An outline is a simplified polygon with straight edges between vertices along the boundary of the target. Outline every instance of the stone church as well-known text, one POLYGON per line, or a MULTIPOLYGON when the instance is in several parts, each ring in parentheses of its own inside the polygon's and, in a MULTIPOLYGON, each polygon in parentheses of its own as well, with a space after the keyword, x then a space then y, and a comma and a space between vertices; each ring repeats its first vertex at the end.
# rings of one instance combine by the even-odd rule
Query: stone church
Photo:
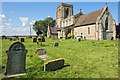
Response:
POLYGON ((103 8, 89 13, 88 14, 84 14, 81 9, 79 13, 73 14, 73 6, 74 5, 70 4, 63 3, 59 5, 56 10, 56 25, 58 36, 58 38, 66 38, 68 34, 74 35, 74 38, 78 38, 79 37, 83 39, 96 40, 102 40, 111 39, 115 39, 116 35, 116 31, 115 26, 116 24, 114 19, 113 18, 107 5, 103 8))

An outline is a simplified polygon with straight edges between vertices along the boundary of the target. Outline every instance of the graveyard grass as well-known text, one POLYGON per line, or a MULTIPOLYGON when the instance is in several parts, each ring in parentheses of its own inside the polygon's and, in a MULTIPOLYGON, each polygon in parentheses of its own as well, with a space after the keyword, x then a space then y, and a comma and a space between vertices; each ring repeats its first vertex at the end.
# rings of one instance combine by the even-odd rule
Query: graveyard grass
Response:
MULTIPOLYGON (((37 46, 36 43, 33 43, 31 38, 26 38, 24 44, 25 45, 27 50, 28 50, 26 61, 26 70, 27 74, 25 76, 17 77, 18 78, 117 78, 118 76, 118 45, 117 41, 113 40, 114 41, 106 40, 99 41, 89 40, 83 41, 79 42, 78 43, 76 39, 65 40, 63 39, 46 39, 46 42, 42 43, 42 47, 41 45, 37 46), (50 60, 56 59, 59 58, 64 58, 65 62, 65 67, 64 67, 61 69, 54 71, 43 71, 43 66, 44 62, 46 62, 50 60), (47 60, 43 61, 39 58, 37 54, 35 54, 35 50, 38 48, 46 48, 47 52, 46 52, 49 57, 47 60), (53 43, 56 42, 54 41, 59 42, 59 46, 54 48, 53 43)), ((2 42, 2 63, 6 68, 6 60, 7 56, 6 51, 9 47, 14 41, 4 40, 2 42)), ((5 71, 5 67, 3 70, 3 74, 5 71)))

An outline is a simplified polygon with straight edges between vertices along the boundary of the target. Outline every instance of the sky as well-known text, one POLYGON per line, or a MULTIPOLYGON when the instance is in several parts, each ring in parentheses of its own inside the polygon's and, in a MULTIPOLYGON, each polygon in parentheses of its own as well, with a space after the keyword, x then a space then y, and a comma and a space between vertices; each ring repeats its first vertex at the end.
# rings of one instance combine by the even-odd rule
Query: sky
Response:
MULTIPOLYGON (((47 16, 51 16, 54 20, 56 17, 56 10, 57 6, 61 4, 61 2, 2 2, 2 13, 0 13, 0 22, 2 22, 2 24, 0 24, 0 28, 2 31, 2 35, 6 35, 10 36, 15 35, 29 35, 30 33, 30 26, 33 27, 32 24, 37 20, 42 20, 46 18, 47 16)), ((73 6, 73 11, 75 15, 77 13, 81 10, 79 9, 82 9, 83 13, 86 14, 96 10, 98 10, 106 6, 106 2, 67 2, 65 3, 72 4, 73 6)), ((118 22, 118 2, 108 2, 107 4, 112 15, 116 22, 117 24, 118 22)), ((32 35, 36 35, 35 31, 32 28, 32 35)))

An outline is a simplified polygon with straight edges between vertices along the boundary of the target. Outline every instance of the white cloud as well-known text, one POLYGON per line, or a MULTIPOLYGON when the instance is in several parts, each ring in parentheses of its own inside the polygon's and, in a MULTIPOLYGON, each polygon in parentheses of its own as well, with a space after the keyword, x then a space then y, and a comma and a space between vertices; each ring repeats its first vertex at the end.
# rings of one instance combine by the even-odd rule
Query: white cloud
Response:
MULTIPOLYGON (((30 35, 30 27, 14 27, 12 23, 5 23, 1 26, 0 27, 1 30, 0 33, 3 33, 0 35, 9 35, 7 36, 16 35, 30 35)), ((35 31, 31 28, 32 30, 31 31, 32 35, 36 35, 35 31)))
MULTIPOLYGON (((19 18, 22 23, 22 25, 21 27, 20 27, 16 27, 12 24, 11 19, 6 19, 6 16, 4 14, 0 15, 1 22, 4 17, 4 20, 0 26, 0 35, 5 35, 9 36, 16 35, 30 35, 30 26, 33 27, 32 25, 34 24, 35 20, 31 21, 29 24, 28 19, 27 17, 19 17, 19 18), (22 26, 25 26, 27 27, 22 27, 22 26), (5 21, 6 20, 8 21, 5 21)), ((36 35, 36 33, 33 29, 32 27, 31 29, 31 35, 36 35)))
POLYGON ((19 17, 20 21, 22 22, 22 26, 28 26, 28 17, 19 17))
POLYGON ((0 14, 0 20, 1 22, 3 18, 4 19, 6 17, 5 14, 0 14))
POLYGON ((30 22, 29 25, 32 26, 35 22, 37 20, 34 20, 30 22))

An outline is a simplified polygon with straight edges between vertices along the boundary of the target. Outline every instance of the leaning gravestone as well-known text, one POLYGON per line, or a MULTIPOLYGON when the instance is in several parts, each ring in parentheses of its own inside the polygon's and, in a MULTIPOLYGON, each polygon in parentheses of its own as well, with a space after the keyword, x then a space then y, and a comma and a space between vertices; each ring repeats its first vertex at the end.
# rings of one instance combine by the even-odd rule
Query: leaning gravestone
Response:
POLYGON ((59 45, 59 43, 58 42, 54 42, 54 47, 59 45))
POLYGON ((10 49, 6 51, 7 53, 7 58, 6 71, 5 75, 10 75, 21 74, 26 72, 25 68, 26 62, 26 56, 27 50, 25 48, 24 44, 23 44, 20 42, 16 42, 12 44, 9 48, 10 49))
POLYGON ((47 63, 44 64, 44 71, 54 71, 58 69, 60 69, 64 67, 64 59, 63 58, 59 58, 59 59, 52 60, 47 62, 47 63))

